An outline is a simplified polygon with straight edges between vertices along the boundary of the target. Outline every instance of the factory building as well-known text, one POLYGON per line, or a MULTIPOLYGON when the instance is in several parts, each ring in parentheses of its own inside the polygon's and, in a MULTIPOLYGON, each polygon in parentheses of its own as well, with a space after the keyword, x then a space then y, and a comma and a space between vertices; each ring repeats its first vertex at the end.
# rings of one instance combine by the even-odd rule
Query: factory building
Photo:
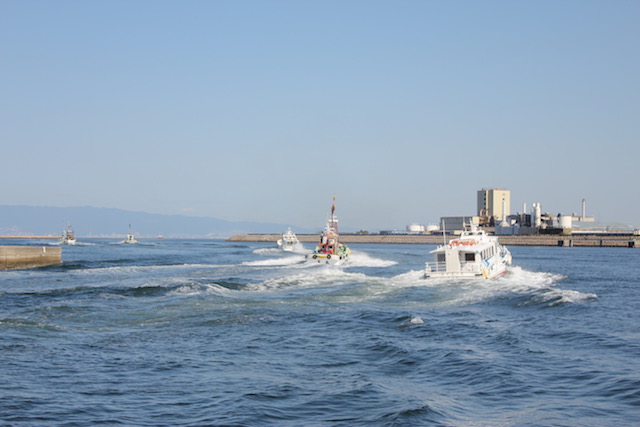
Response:
MULTIPOLYGON (((518 234, 522 235, 535 234, 572 234, 573 221, 582 222, 594 222, 595 218, 586 216, 586 200, 582 199, 582 214, 579 216, 575 214, 570 215, 543 213, 540 203, 533 203, 530 214, 525 213, 521 214, 510 215, 500 222, 496 222, 495 230, 495 234, 500 235, 518 234)), ((523 212, 526 212, 526 203, 523 207, 523 212)))
MULTIPOLYGON (((510 214, 510 190, 495 188, 484 188, 477 192, 477 216, 449 216, 440 218, 439 228, 441 232, 445 232, 449 234, 457 234, 472 225, 486 228, 489 233, 493 232, 497 235, 563 234, 571 234, 574 222, 594 222, 595 218, 586 215, 586 200, 582 199, 582 210, 581 215, 574 214, 570 215, 543 213, 541 203, 533 203, 531 211, 527 213, 527 204, 523 205, 522 213, 510 214)), ((438 226, 429 226, 428 228, 415 224, 406 227, 409 234, 430 234, 437 231, 438 226)))
POLYGON ((501 221, 510 215, 510 191, 505 189, 489 189, 485 188, 477 192, 477 214, 481 219, 481 225, 492 225, 501 221))

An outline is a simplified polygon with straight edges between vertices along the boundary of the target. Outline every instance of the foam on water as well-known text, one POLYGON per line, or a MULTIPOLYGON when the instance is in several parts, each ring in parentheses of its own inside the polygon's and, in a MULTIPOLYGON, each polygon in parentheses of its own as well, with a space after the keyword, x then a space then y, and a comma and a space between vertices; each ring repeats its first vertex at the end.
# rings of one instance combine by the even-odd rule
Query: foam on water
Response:
POLYGON ((337 286, 347 284, 360 283, 367 280, 367 276, 359 273, 350 273, 334 266, 327 266, 319 265, 307 272, 269 279, 259 283, 246 285, 246 290, 255 291, 268 292, 276 290, 287 289, 318 288, 337 286))
POLYGON ((423 319, 422 318, 418 316, 416 316, 412 317, 407 321, 400 324, 399 326, 409 326, 422 325, 425 323, 423 319))
MULTIPOLYGON (((256 254, 267 256, 278 256, 280 257, 263 260, 251 261, 243 261, 242 265, 248 266, 261 267, 290 266, 295 266, 302 263, 300 267, 304 268, 313 267, 317 267, 321 264, 315 263, 306 263, 304 255, 299 255, 281 256, 284 254, 291 254, 291 252, 285 252, 278 249, 268 248, 264 248, 253 251, 256 254)), ((397 264, 397 262, 373 257, 365 252, 357 251, 352 251, 350 256, 347 262, 339 265, 333 265, 330 267, 337 268, 360 267, 389 267, 397 264)), ((309 252, 301 252, 305 255, 309 252)))
POLYGON ((516 266, 509 268, 505 275, 495 280, 461 279, 424 279, 424 272, 420 270, 412 270, 387 279, 376 277, 368 278, 371 291, 379 294, 404 288, 423 287, 434 289, 442 298, 439 302, 446 305, 466 305, 480 303, 500 298, 530 296, 523 305, 546 304, 550 306, 565 303, 584 303, 597 299, 597 295, 592 293, 585 293, 568 289, 562 289, 558 287, 564 276, 552 273, 528 271, 516 266))
POLYGON ((281 254, 283 251, 281 249, 275 248, 261 248, 253 250, 253 253, 259 255, 271 256, 275 256, 281 254))
POLYGON ((302 256, 289 256, 287 257, 275 258, 263 260, 242 262, 242 265, 246 266, 265 267, 284 266, 288 266, 298 264, 304 262, 305 258, 302 256))
POLYGON ((302 243, 294 244, 292 251, 285 251, 279 248, 260 248, 253 251, 254 254, 260 255, 271 256, 275 256, 280 255, 284 253, 298 253, 302 254, 308 252, 302 243))
POLYGON ((531 305, 542 304, 555 305, 561 303, 580 303, 590 301, 598 297, 594 294, 587 294, 572 290, 561 289, 556 286, 564 279, 564 276, 552 273, 527 271, 517 266, 509 268, 504 276, 494 280, 460 280, 440 279, 430 282, 430 286, 439 287, 450 287, 460 290, 458 296, 450 301, 451 304, 473 304, 493 300, 497 298, 507 298, 513 296, 531 296, 523 305, 531 305))
POLYGON ((178 295, 182 296, 195 295, 216 295, 220 296, 229 297, 234 291, 230 289, 215 283, 209 284, 190 283, 186 283, 171 291, 166 294, 169 296, 174 296, 178 295))
POLYGON ((378 258, 373 257, 365 252, 352 250, 349 259, 347 266, 354 267, 389 267, 397 264, 397 261, 386 260, 378 258))
POLYGON ((206 269, 211 268, 221 268, 229 265, 211 264, 171 264, 167 265, 131 265, 123 266, 103 267, 91 268, 76 270, 70 270, 68 274, 75 275, 112 274, 126 274, 151 272, 158 271, 160 272, 170 270, 206 269))

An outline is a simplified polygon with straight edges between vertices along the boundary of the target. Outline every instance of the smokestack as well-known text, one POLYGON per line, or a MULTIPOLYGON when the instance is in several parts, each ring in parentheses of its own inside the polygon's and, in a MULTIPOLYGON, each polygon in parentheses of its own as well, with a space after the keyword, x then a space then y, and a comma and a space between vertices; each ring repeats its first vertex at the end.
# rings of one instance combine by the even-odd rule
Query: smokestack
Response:
POLYGON ((585 221, 584 220, 586 217, 586 199, 583 198, 582 201, 582 216, 581 220, 585 221))
POLYGON ((502 221, 505 222, 506 220, 506 201, 503 197, 502 204, 502 221))

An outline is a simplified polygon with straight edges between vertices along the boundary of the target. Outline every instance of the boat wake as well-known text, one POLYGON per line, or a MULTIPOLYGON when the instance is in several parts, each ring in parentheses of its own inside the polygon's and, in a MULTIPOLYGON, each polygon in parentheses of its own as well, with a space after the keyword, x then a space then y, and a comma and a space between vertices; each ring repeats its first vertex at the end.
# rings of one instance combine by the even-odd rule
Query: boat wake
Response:
MULTIPOLYGON (((278 257, 261 260, 241 262, 243 266, 262 267, 290 267, 313 268, 324 267, 326 265, 313 262, 307 263, 303 254, 309 253, 304 251, 300 252, 283 252, 282 250, 273 248, 261 248, 252 252, 263 256, 278 257), (284 254, 291 254, 288 256, 281 256, 284 254)), ((398 264, 396 261, 385 260, 371 256, 365 252, 356 251, 352 251, 348 261, 344 264, 331 266, 335 268, 364 267, 389 267, 398 264)))
POLYGON ((289 266, 295 265, 304 262, 304 256, 289 256, 285 257, 275 258, 253 261, 247 261, 242 263, 243 266, 266 267, 289 266))
POLYGON ((275 248, 261 248, 253 251, 254 254, 266 256, 275 256, 281 254, 283 251, 281 249, 275 248))
MULTIPOLYGON (((423 285, 438 289, 446 289, 457 296, 450 301, 453 304, 476 304, 498 299, 517 297, 519 301, 518 306, 532 306, 537 305, 554 306, 569 303, 577 304, 590 302, 598 298, 596 294, 558 288, 558 283, 565 279, 565 276, 551 273, 527 271, 516 265, 508 269, 506 274, 496 280, 485 280, 435 279, 423 280, 423 285)), ((413 274, 408 273, 397 278, 404 277, 413 280, 413 274)))
POLYGON ((498 280, 498 285, 504 284, 506 289, 512 292, 523 294, 530 294, 534 295, 528 300, 521 305, 539 305, 554 306, 567 303, 581 304, 596 300, 599 297, 593 293, 586 293, 557 287, 558 283, 565 279, 564 275, 541 272, 533 272, 522 269, 521 267, 516 266, 509 269, 508 274, 498 280))
POLYGON ((398 264, 396 261, 391 261, 373 257, 365 252, 356 251, 352 250, 349 262, 346 267, 389 267, 398 264))
POLYGON ((232 296, 234 291, 227 287, 216 283, 207 284, 191 283, 185 283, 167 293, 167 296, 182 296, 205 295, 228 297, 232 296))
POLYGON ((260 283, 248 284, 244 289, 249 291, 268 292, 281 290, 318 288, 339 287, 351 285, 356 285, 367 281, 369 277, 360 273, 350 273, 346 272, 341 269, 337 269, 333 266, 314 265, 316 267, 314 272, 306 272, 283 277, 268 279, 260 283))
POLYGON ((292 251, 284 251, 279 248, 262 248, 254 250, 253 253, 257 255, 266 256, 276 256, 284 254, 290 254, 295 253, 304 254, 308 252, 301 243, 299 243, 294 245, 292 251))

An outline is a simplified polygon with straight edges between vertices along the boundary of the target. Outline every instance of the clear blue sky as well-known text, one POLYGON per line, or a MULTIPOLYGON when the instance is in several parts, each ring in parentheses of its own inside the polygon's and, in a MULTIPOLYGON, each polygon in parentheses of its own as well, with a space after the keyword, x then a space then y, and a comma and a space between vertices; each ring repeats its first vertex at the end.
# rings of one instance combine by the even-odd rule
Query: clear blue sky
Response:
POLYGON ((640 141, 640 2, 635 0, 491 1, 278 1, 256 0, 222 1, 60 1, 0 0, 0 103, 1 179, 0 205, 89 206, 278 223, 320 228, 325 222, 334 193, 342 226, 372 230, 401 228, 410 223, 437 223, 440 216, 475 214, 477 189, 499 187, 511 190, 513 212, 540 201, 545 212, 579 213, 582 198, 587 198, 588 213, 606 222, 640 223, 639 173, 640 141))

